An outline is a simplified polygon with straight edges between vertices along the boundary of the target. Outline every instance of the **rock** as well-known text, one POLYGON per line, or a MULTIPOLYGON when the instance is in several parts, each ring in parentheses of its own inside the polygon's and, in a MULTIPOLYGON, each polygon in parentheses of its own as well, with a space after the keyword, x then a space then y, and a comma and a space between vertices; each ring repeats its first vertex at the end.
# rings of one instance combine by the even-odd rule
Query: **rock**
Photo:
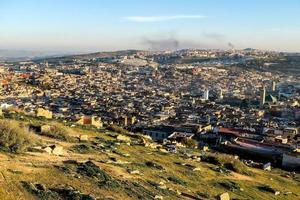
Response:
POLYGON ((127 142, 131 142, 131 139, 129 137, 119 134, 116 139, 120 141, 127 142))
POLYGON ((267 171, 271 171, 271 163, 269 163, 271 162, 267 163, 262 166, 263 170, 267 171))
POLYGON ((177 190, 176 191, 177 195, 181 195, 183 193, 181 191, 177 190))
POLYGON ((159 149, 159 150, 164 153, 168 153, 168 151, 166 149, 162 148, 159 149))
POLYGON ((156 149, 158 145, 154 143, 149 143, 147 142, 143 145, 146 147, 153 148, 151 149, 156 149))
POLYGON ((152 140, 151 136, 147 135, 141 135, 142 137, 148 140, 151 140, 152 142, 152 140))
POLYGON ((163 180, 159 182, 159 185, 164 185, 166 182, 163 180))
POLYGON ((63 147, 61 146, 53 145, 52 148, 52 154, 57 155, 63 155, 63 147))
POLYGON ((276 195, 280 195, 280 191, 276 191, 275 190, 274 195, 278 196, 276 195))
POLYGON ((131 174, 140 174, 140 171, 138 170, 134 170, 129 172, 131 174))
POLYGON ((285 192, 284 195, 288 195, 293 193, 289 191, 287 192, 285 192))
POLYGON ((86 135, 80 135, 79 139, 81 140, 79 141, 88 141, 88 136, 86 135))
POLYGON ((164 190, 168 188, 167 187, 166 185, 159 185, 159 188, 164 190))
POLYGON ((167 189, 167 186, 165 185, 165 181, 162 181, 157 184, 160 186, 157 186, 161 189, 165 189, 163 190, 167 189))
POLYGON ((73 177, 80 179, 81 177, 82 176, 76 175, 73 177))
POLYGON ((48 125, 42 125, 41 128, 41 132, 43 133, 50 132, 52 130, 52 126, 48 125))
POLYGON ((130 154, 126 153, 123 153, 122 156, 126 157, 130 157, 130 154))
POLYGON ((52 148, 48 146, 42 149, 49 154, 53 153, 52 152, 52 148))
POLYGON ((201 160, 201 158, 197 156, 192 156, 192 160, 200 162, 201 160))
POLYGON ((154 198, 154 199, 158 199, 162 200, 164 198, 160 195, 156 195, 154 198))
POLYGON ((209 151, 209 147, 207 146, 203 146, 202 150, 206 152, 207 151, 209 151))
POLYGON ((192 170, 194 171, 200 171, 202 170, 198 167, 197 167, 192 170))
POLYGON ((230 198, 229 193, 225 192, 227 193, 222 193, 219 197, 220 200, 230 200, 230 198))

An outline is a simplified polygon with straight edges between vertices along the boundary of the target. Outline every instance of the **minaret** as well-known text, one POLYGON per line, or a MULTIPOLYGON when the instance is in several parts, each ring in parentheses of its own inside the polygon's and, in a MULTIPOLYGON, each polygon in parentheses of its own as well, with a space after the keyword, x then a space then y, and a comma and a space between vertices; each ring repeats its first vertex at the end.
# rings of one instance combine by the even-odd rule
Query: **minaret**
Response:
POLYGON ((220 100, 223 99, 223 93, 222 89, 220 89, 219 94, 219 98, 220 100))
POLYGON ((266 90, 264 86, 260 93, 260 108, 264 108, 263 107, 265 103, 266 90))
POLYGON ((274 81, 272 81, 272 91, 275 92, 276 90, 276 82, 274 81))
POLYGON ((49 61, 45 60, 44 64, 47 69, 49 66, 48 62, 49 61))
POLYGON ((206 89, 203 94, 203 99, 205 100, 209 100, 209 91, 210 90, 206 89))

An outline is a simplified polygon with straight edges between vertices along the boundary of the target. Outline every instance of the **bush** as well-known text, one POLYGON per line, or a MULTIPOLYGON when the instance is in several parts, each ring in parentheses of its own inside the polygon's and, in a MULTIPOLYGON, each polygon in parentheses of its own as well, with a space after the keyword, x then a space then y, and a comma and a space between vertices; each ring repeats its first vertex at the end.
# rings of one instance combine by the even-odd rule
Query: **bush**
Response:
POLYGON ((251 175, 251 172, 250 172, 245 164, 239 160, 238 159, 234 159, 232 156, 224 154, 210 154, 201 157, 201 160, 209 163, 223 167, 227 169, 238 173, 247 175, 251 175))
POLYGON ((184 138, 181 142, 182 144, 189 148, 196 148, 198 146, 198 142, 196 140, 188 138, 184 138))
POLYGON ((146 166, 151 168, 155 168, 159 170, 164 170, 164 168, 162 166, 150 161, 149 161, 145 162, 145 164, 146 166))
POLYGON ((42 132, 41 135, 43 135, 52 138, 57 139, 62 141, 71 142, 75 142, 78 140, 70 135, 74 134, 73 130, 70 128, 58 123, 53 123, 49 125, 51 126, 51 130, 42 132))
POLYGON ((93 177, 97 179, 98 179, 100 188, 101 187, 103 187, 108 189, 120 187, 120 183, 116 180, 113 178, 103 170, 101 169, 91 161, 86 161, 88 162, 82 163, 77 167, 77 172, 81 174, 89 177, 93 177))
POLYGON ((78 144, 80 145, 75 145, 71 147, 71 150, 74 152, 83 154, 88 153, 94 152, 93 151, 94 149, 92 145, 86 144, 78 144))
POLYGON ((82 193, 78 190, 70 186, 64 187, 66 186, 55 188, 48 188, 44 185, 39 183, 34 183, 23 181, 21 183, 24 188, 29 192, 35 195, 38 199, 51 200, 63 199, 86 200, 94 200, 95 198, 90 195, 84 194, 82 193))
POLYGON ((0 146, 2 150, 15 153, 20 153, 26 151, 30 146, 34 144, 31 133, 29 131, 25 126, 21 126, 21 124, 15 121, 7 120, 0 120, 0 146))
POLYGON ((258 189, 264 192, 266 192, 275 193, 277 190, 268 185, 262 185, 258 186, 258 189))
POLYGON ((126 134, 129 132, 127 130, 121 127, 114 124, 110 126, 106 129, 113 131, 114 132, 116 132, 122 134, 126 134))
POLYGON ((229 190, 233 192, 237 190, 240 190, 241 188, 239 184, 235 182, 231 181, 226 181, 222 182, 219 182, 218 185, 219 185, 226 189, 227 190, 229 190))
POLYGON ((173 176, 171 176, 167 178, 168 180, 176 184, 185 185, 186 185, 186 182, 177 177, 173 176))

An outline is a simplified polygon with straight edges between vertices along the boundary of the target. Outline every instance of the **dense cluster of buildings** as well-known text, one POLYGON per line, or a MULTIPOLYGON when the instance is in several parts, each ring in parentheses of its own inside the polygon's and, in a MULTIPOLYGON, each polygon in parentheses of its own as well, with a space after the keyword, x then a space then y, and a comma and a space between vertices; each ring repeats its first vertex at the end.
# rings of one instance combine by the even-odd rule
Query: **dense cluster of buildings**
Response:
POLYGON ((47 118, 56 118, 76 122, 83 125, 90 124, 100 128, 104 125, 117 124, 133 131, 143 132, 151 136, 155 140, 161 140, 178 137, 182 138, 191 136, 197 139, 200 145, 229 151, 234 153, 241 152, 245 154, 259 153, 277 163, 279 159, 285 164, 291 162, 300 164, 299 158, 300 138, 299 134, 300 116, 300 89, 299 76, 241 67, 245 60, 272 57, 274 53, 247 50, 241 51, 225 51, 183 50, 175 52, 139 52, 126 56, 110 56, 103 58, 76 58, 67 60, 53 59, 49 61, 33 61, 14 63, 5 63, 0 66, 0 96, 1 110, 5 112, 18 112, 28 115, 34 115, 47 118), (178 59, 189 60, 188 62, 178 62, 178 59), (193 63, 189 61, 197 58, 193 63), (209 60, 200 61, 204 58, 209 60))

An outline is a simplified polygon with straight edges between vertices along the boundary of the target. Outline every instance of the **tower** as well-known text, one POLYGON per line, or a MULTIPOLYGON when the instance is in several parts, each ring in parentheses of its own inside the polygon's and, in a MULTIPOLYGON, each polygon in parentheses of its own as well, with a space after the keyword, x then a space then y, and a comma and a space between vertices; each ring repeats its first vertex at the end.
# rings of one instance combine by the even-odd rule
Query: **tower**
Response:
POLYGON ((276 82, 274 81, 272 81, 272 91, 275 92, 276 90, 276 82))
POLYGON ((264 106, 265 102, 266 90, 264 86, 260 93, 260 108, 262 108, 264 106))
POLYGON ((49 66, 48 62, 49 61, 45 60, 44 65, 47 69, 49 66))
POLYGON ((219 94, 219 98, 220 100, 223 99, 223 93, 222 89, 220 89, 219 94))
POLYGON ((206 89, 203 94, 203 98, 204 100, 208 100, 209 98, 209 91, 210 90, 206 89))

